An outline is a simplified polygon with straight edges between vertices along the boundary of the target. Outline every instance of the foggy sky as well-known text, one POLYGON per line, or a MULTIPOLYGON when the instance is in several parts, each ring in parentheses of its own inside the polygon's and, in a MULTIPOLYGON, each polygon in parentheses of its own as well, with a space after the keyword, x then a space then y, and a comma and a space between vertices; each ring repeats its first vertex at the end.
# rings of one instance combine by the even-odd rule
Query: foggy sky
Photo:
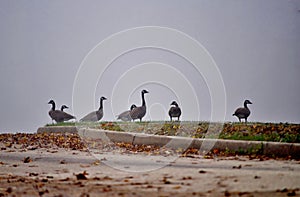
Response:
MULTIPOLYGON (((248 107, 252 110, 248 121, 273 122, 300 122, 300 79, 300 61, 299 57, 300 47, 300 3, 296 0, 213 1, 113 1, 84 1, 76 0, 46 1, 21 1, 1 0, 0 5, 0 87, 1 93, 0 132, 34 132, 39 127, 51 122, 48 112, 50 108, 48 101, 53 98, 59 106, 65 104, 71 108, 66 111, 72 114, 72 94, 75 77, 85 56, 100 42, 113 34, 126 29, 143 26, 161 26, 179 30, 194 38, 205 47, 216 63, 221 73, 226 91, 226 114, 225 121, 238 121, 232 114, 236 108, 242 106, 244 99, 250 99, 254 104, 248 107)), ((124 98, 129 105, 112 107, 109 98, 115 83, 126 71, 134 66, 148 62, 161 62, 172 66, 181 72, 189 81, 195 90, 198 99, 200 112, 199 117, 194 117, 192 112, 183 110, 183 120, 210 120, 211 112, 211 103, 209 91, 202 76, 196 75, 191 64, 178 55, 166 50, 146 48, 129 52, 117 58, 110 66, 98 82, 95 94, 95 108, 98 108, 98 101, 101 95, 108 97, 108 101, 104 105, 104 120, 115 120, 115 114, 128 109, 131 103, 141 104, 140 92, 144 87, 151 92, 146 96, 148 112, 144 120, 168 120, 167 111, 171 101, 177 98, 166 87, 150 84, 140 87, 138 83, 124 98)), ((86 114, 74 114, 79 118, 86 114)), ((185 101, 184 95, 178 95, 185 101)), ((86 113, 93 109, 87 108, 86 113)), ((179 103, 183 106, 189 104, 179 103)))

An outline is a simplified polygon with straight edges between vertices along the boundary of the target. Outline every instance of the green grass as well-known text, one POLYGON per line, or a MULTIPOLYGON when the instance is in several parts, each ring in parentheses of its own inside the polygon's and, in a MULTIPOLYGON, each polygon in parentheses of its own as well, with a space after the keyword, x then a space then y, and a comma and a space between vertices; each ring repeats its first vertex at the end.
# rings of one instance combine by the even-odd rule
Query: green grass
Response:
POLYGON ((75 126, 76 123, 74 122, 64 122, 60 123, 47 124, 44 126, 75 126))
POLYGON ((179 122, 161 121, 153 121, 149 122, 108 122, 86 123, 64 123, 45 125, 48 126, 75 126, 109 130, 120 131, 144 133, 160 135, 175 136, 180 136, 198 138, 214 138, 225 139, 240 140, 263 141, 285 142, 294 143, 300 143, 300 124, 280 123, 269 123, 251 122, 247 124, 243 123, 235 123, 227 122, 223 124, 221 123, 213 123, 197 121, 183 121, 179 122))

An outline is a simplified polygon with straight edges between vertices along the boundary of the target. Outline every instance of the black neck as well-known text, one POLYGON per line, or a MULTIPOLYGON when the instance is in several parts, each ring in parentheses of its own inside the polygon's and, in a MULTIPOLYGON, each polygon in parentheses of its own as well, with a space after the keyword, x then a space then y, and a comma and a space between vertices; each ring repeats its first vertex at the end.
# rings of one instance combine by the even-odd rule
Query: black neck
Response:
POLYGON ((103 109, 103 99, 100 99, 100 105, 99 110, 103 109))
POLYGON ((144 97, 144 93, 142 93, 142 106, 145 106, 146 104, 144 97))
POLYGON ((54 101, 52 104, 52 110, 54 111, 56 106, 55 105, 54 101))
POLYGON ((248 108, 247 105, 246 101, 245 103, 244 101, 244 108, 248 108))

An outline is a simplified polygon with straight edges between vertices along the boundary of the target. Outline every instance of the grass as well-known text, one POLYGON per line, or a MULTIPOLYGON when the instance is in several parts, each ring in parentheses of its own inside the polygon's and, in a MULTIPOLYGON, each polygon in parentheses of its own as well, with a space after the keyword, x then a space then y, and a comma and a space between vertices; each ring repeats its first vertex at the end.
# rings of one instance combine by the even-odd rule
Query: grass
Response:
POLYGON ((225 139, 240 140, 263 141, 285 142, 294 143, 300 143, 300 124, 280 123, 269 123, 251 122, 247 124, 243 123, 237 123, 227 122, 223 124, 215 122, 214 123, 194 121, 183 121, 179 122, 161 121, 153 121, 149 122, 108 122, 86 123, 77 123, 71 122, 46 125, 47 126, 75 126, 118 131, 134 132, 152 134, 174 136, 180 136, 198 138, 214 138, 225 139))

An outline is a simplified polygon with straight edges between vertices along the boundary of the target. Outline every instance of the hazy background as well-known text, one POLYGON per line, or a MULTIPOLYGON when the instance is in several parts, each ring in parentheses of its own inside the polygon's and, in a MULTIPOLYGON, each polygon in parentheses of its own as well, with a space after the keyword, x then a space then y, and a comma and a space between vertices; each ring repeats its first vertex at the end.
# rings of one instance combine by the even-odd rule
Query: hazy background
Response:
MULTIPOLYGON (((65 104, 71 108, 67 111, 72 113, 72 89, 76 74, 82 61, 89 51, 100 42, 112 34, 126 29, 141 26, 162 26, 177 29, 191 36, 203 45, 213 57, 221 72, 225 85, 227 97, 227 106, 226 121, 237 121, 236 117, 231 116, 234 110, 243 104, 244 99, 249 99, 254 103, 250 107, 252 112, 249 121, 300 122, 300 82, 299 78, 300 70, 300 1, 294 0, 210 1, 144 1, 140 0, 132 1, 99 1, 63 0, 39 1, 41 0, 22 1, 0 0, 0 92, 0 132, 33 132, 39 127, 51 122, 48 113, 50 106, 46 103, 53 98, 59 106, 65 104)), ((105 73, 97 87, 96 97, 104 96, 109 97, 110 89, 117 79, 128 69, 135 65, 151 61, 161 62, 174 66, 179 70, 189 79, 196 91, 201 111, 199 120, 210 120, 210 96, 202 77, 194 74, 194 70, 190 64, 180 57, 167 51, 156 49, 142 49, 133 51, 118 58, 105 73)), ((174 98, 170 92, 166 92, 161 86, 144 86, 152 93, 147 96, 147 105, 151 108, 144 120, 168 119, 167 114, 163 114, 168 108, 170 103, 174 98), (161 94, 161 105, 152 105, 160 99, 161 94)), ((108 100, 104 107, 105 113, 103 120, 115 120, 108 100)), ((129 100, 140 105, 140 89, 134 92, 129 100)), ((188 112, 183 110, 183 121, 188 117, 188 112)), ((122 112, 130 106, 124 106, 116 111, 122 112)), ((98 98, 95 104, 98 108, 98 98)))

